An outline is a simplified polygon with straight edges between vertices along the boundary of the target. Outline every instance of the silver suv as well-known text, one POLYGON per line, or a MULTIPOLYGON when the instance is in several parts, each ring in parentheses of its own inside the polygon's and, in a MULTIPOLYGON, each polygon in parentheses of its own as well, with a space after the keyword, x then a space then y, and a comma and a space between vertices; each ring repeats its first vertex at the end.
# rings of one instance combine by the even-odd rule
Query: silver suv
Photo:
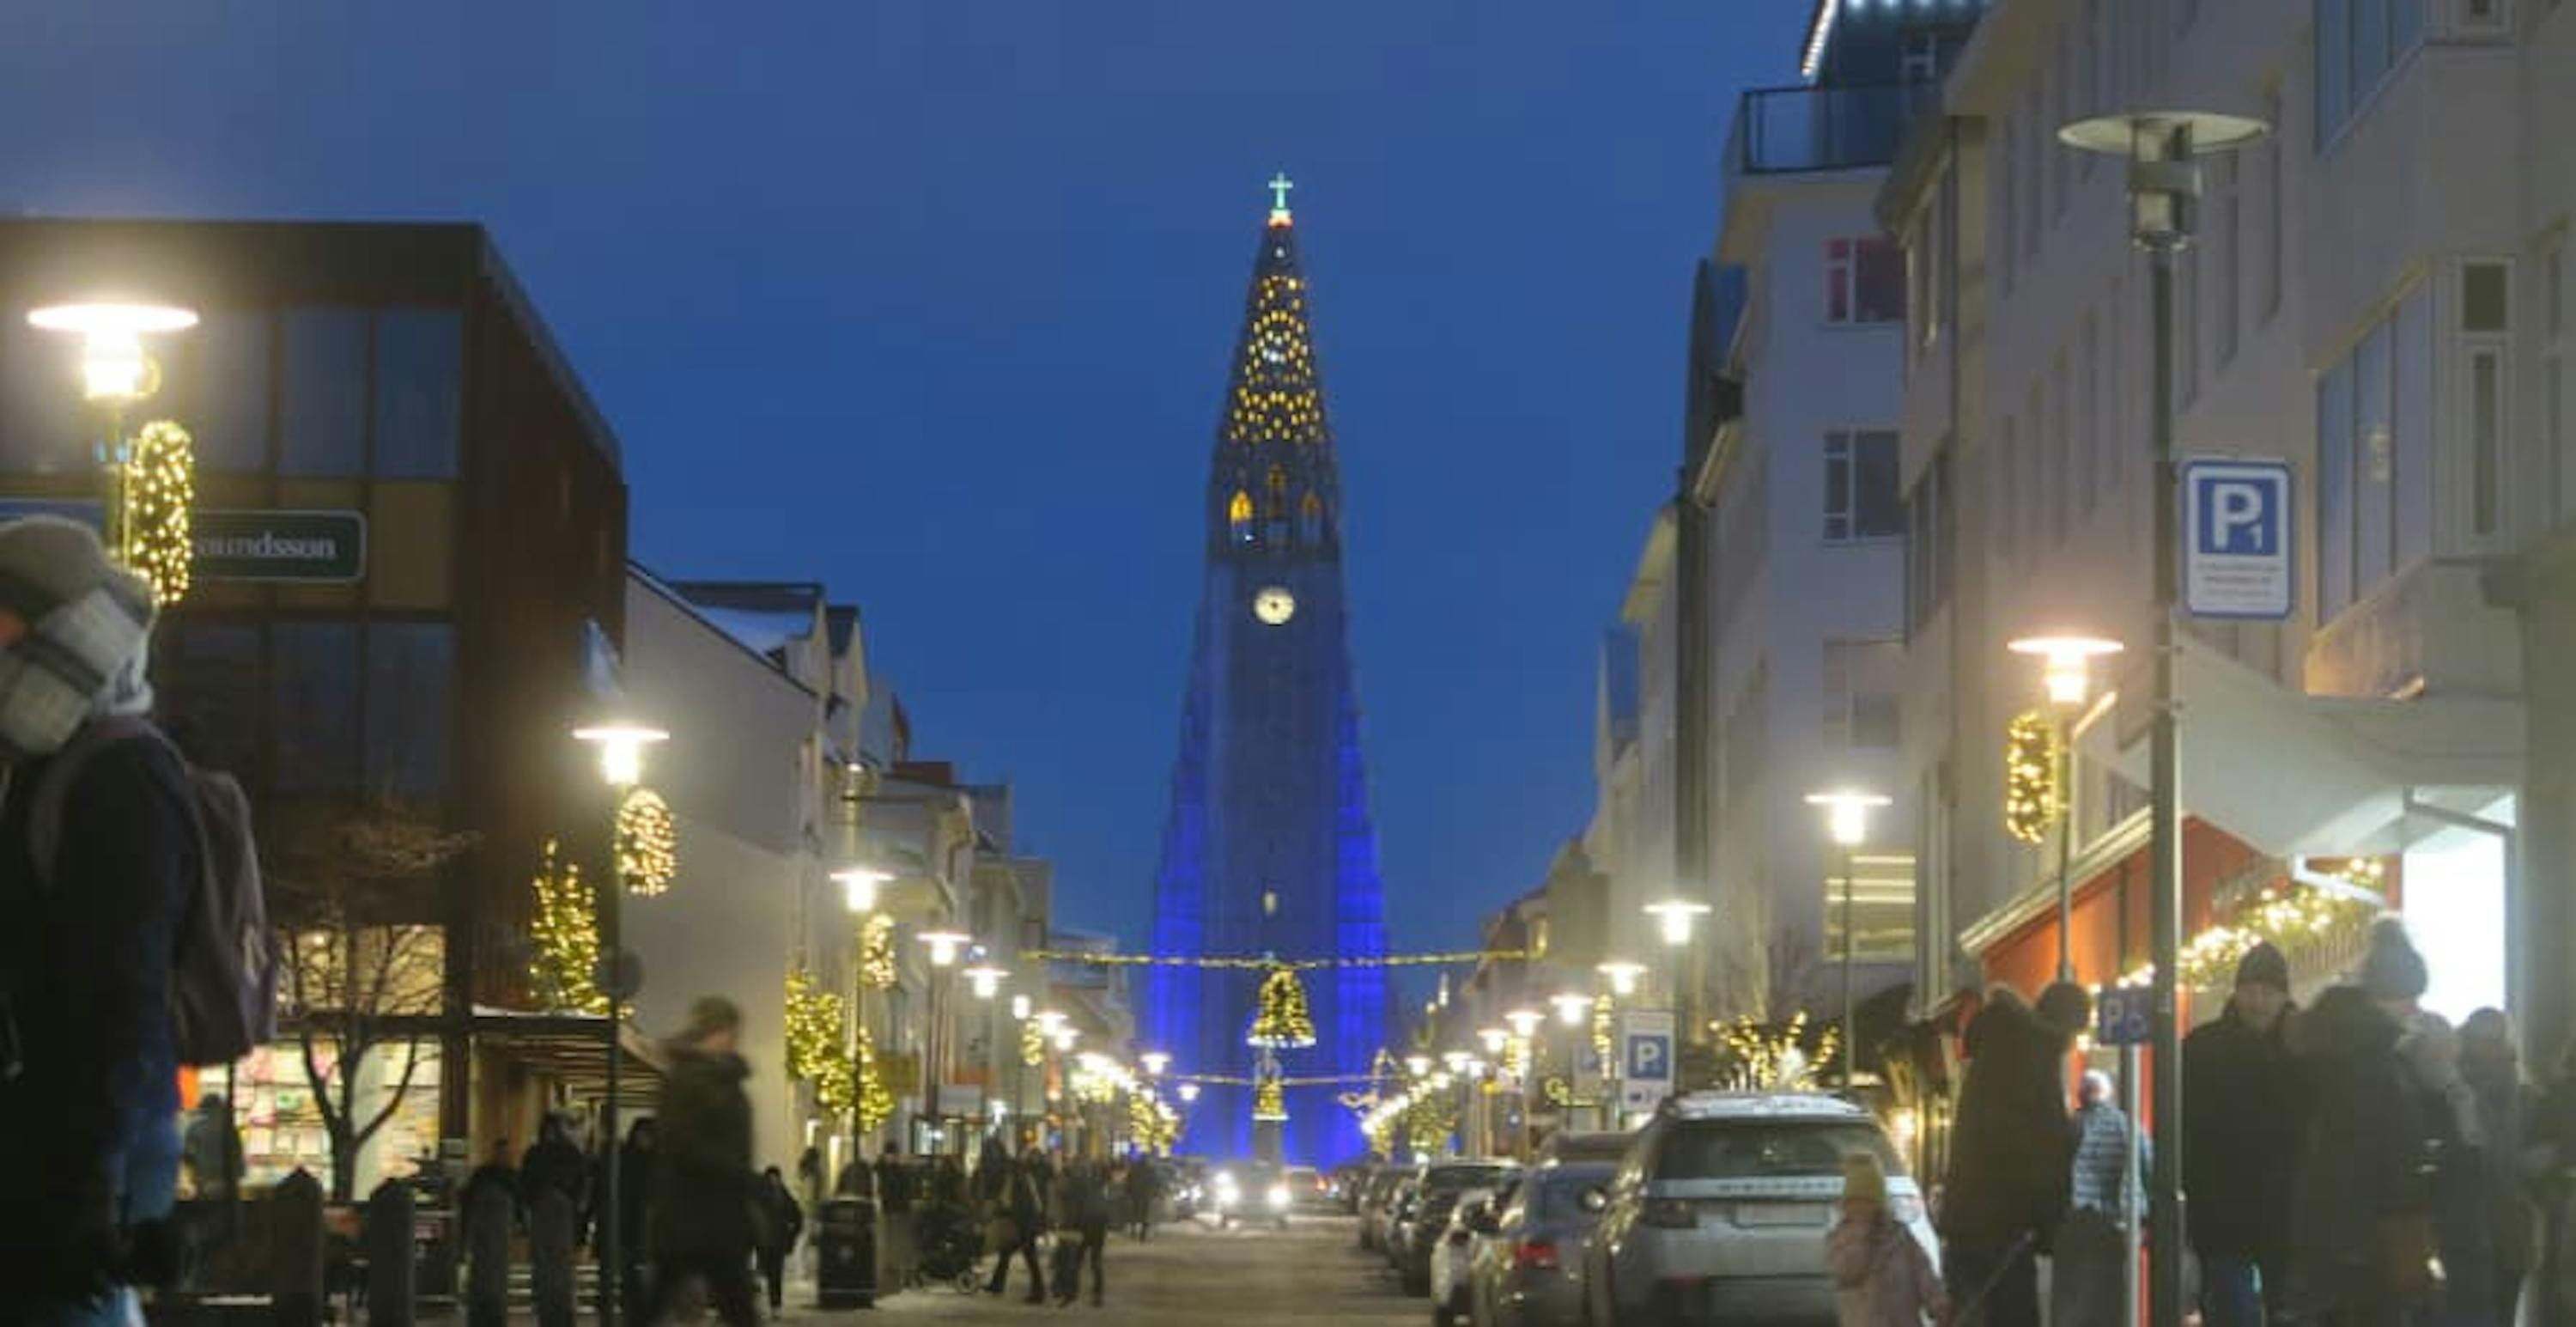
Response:
POLYGON ((1601 1223, 1585 1251, 1587 1310, 1593 1327, 1748 1319, 1782 1323, 1836 1323, 1835 1293, 1826 1260, 1827 1237, 1839 1214, 1844 1156, 1861 1151, 1875 1152, 1888 1174, 1891 1212, 1937 1260, 1937 1249, 1918 1189, 1876 1121, 1862 1108, 1826 1095, 1704 1093, 1671 1100, 1640 1136, 1610 1185, 1601 1223))

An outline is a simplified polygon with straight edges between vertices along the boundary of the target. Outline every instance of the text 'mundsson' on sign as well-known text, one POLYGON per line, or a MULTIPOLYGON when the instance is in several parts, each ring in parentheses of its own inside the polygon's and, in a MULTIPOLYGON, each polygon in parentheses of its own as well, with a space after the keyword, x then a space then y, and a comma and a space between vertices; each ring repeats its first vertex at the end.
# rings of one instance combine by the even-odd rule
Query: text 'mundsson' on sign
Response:
POLYGON ((288 510, 217 510, 199 510, 191 515, 196 575, 213 580, 343 583, 361 580, 365 571, 367 530, 364 514, 352 511, 288 510))

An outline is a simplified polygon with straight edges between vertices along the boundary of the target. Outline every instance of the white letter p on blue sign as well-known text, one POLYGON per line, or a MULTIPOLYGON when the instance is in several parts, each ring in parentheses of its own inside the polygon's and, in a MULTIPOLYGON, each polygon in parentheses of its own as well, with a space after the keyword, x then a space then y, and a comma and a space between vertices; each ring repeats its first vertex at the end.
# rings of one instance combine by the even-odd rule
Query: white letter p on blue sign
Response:
POLYGON ((2195 459, 2181 466, 2185 609, 2198 617, 2279 620, 2291 615, 2295 595, 2293 506, 2294 474, 2285 462, 2195 459))

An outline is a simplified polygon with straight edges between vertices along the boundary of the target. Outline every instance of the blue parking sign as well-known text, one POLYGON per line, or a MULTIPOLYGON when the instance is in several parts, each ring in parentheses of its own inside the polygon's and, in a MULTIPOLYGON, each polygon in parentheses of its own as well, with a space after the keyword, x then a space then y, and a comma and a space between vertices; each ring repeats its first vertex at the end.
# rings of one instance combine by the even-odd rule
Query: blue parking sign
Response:
POLYGON ((2106 1046, 2144 1045, 2152 1036, 2152 990, 2141 988, 2110 988, 2102 991, 2096 1005, 2097 1022, 2095 1040, 2106 1046))
POLYGON ((2181 466, 2184 606, 2191 615, 2210 618, 2278 620, 2289 617, 2295 599, 2294 524, 2295 480, 2290 466, 2279 461, 2194 459, 2181 466))

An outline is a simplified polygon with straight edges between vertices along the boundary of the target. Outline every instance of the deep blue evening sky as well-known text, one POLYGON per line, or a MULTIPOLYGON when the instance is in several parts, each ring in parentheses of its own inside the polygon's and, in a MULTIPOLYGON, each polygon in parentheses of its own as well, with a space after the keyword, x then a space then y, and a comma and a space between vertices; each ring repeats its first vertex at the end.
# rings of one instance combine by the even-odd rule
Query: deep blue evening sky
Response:
POLYGON ((1197 587, 1202 482, 1270 173, 1291 173, 1344 474, 1357 659, 1395 941, 1412 946, 1469 940, 1475 915, 1530 884, 1589 813, 1594 656, 1676 459, 1688 275, 1712 235, 1726 119, 1742 86, 1790 81, 1807 0, 814 0, 810 3, 98 4, 17 5, 0 90, 0 207, 33 212, 485 221, 628 449, 638 557, 672 576, 819 579, 863 605, 876 663, 914 713, 918 753, 1018 783, 1021 834, 1059 862, 1064 920, 1143 935, 1197 587))

